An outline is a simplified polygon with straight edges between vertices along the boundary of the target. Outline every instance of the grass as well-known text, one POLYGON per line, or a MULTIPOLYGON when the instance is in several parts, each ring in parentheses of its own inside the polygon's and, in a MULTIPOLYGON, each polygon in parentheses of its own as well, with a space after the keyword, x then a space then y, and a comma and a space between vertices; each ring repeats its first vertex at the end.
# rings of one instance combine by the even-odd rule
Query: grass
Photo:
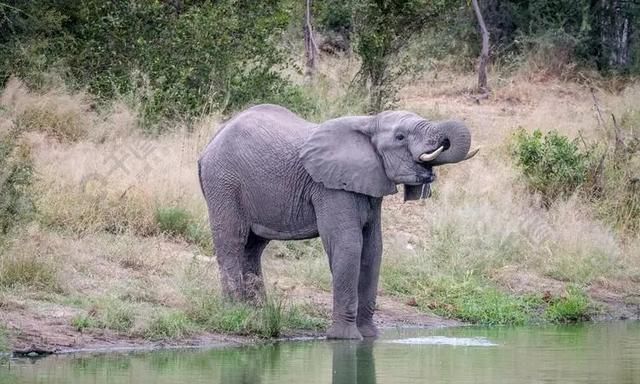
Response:
POLYGON ((192 214, 185 209, 178 207, 160 207, 156 209, 155 218, 160 231, 165 234, 182 239, 190 243, 197 245, 203 252, 208 254, 213 245, 210 231, 206 222, 196 220, 192 214))
POLYGON ((532 297, 522 297, 506 293, 493 286, 472 279, 460 282, 455 282, 444 280, 436 280, 431 286, 427 287, 418 294, 418 305, 432 310, 436 313, 451 318, 455 318, 476 324, 491 325, 521 325, 532 321, 535 307, 540 302, 532 297))
MULTIPOLYGON (((48 257, 37 252, 31 253, 29 249, 24 249, 21 251, 0 253, 0 287, 11 288, 23 287, 29 289, 54 292, 62 292, 62 285, 58 275, 58 265, 48 257)), ((13 245, 16 247, 22 245, 13 245)))
POLYGON ((544 313, 544 316, 548 321, 556 323, 568 323, 589 320, 590 316, 591 304, 589 298, 581 290, 576 287, 569 287, 564 296, 552 300, 549 304, 544 313))
POLYGON ((8 340, 8 335, 6 329, 3 325, 0 325, 0 354, 9 352, 10 350, 10 346, 8 340))
POLYGON ((318 330, 326 327, 326 320, 313 313, 307 313, 306 308, 298 305, 288 303, 281 297, 269 298, 261 305, 256 307, 248 304, 227 302, 212 294, 212 296, 195 299, 187 312, 189 317, 197 324, 210 331, 236 334, 241 335, 255 335, 265 338, 277 337, 287 330, 318 330))
POLYGON ((143 334, 146 338, 154 340, 179 339, 189 336, 198 330, 198 328, 188 316, 184 312, 176 310, 160 310, 155 312, 150 321, 146 326, 143 334))

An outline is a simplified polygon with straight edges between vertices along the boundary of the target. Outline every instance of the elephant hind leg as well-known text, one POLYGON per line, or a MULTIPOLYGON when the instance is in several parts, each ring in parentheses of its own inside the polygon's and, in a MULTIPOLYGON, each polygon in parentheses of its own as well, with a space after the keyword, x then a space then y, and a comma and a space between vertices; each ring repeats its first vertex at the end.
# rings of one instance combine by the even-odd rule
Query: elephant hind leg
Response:
POLYGON ((209 217, 213 234, 213 238, 215 246, 215 255, 218 263, 221 282, 222 293, 228 299, 240 301, 244 299, 244 283, 243 268, 244 253, 250 231, 250 227, 244 218, 242 211, 237 203, 232 201, 225 201, 225 204, 211 204, 211 201, 218 200, 207 196, 207 201, 209 205, 209 217))
POLYGON ((242 273, 243 277, 245 298, 250 301, 257 302, 263 301, 266 295, 261 265, 261 260, 262 252, 268 244, 269 240, 250 232, 244 249, 242 273))

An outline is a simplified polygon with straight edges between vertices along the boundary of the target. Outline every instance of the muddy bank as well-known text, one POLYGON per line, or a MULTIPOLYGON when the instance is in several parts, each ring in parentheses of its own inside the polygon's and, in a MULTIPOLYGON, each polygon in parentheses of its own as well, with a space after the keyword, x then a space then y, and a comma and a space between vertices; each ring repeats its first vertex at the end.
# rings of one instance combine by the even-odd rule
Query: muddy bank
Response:
MULTIPOLYGON (((106 329, 92 329, 81 333, 71 325, 72 311, 63 308, 47 309, 38 313, 26 308, 9 308, 0 314, 0 323, 5 324, 9 334, 9 341, 13 355, 35 357, 44 355, 83 352, 141 351, 171 348, 217 347, 259 343, 269 340, 256 337, 231 335, 218 333, 201 332, 186 338, 154 341, 139 337, 126 335, 106 329)), ((461 322, 423 313, 409 304, 398 302, 388 297, 380 297, 375 319, 377 325, 381 328, 410 327, 427 327, 432 328, 458 326, 461 322)), ((329 293, 308 291, 300 294, 304 296, 313 295, 314 303, 326 310, 330 309, 331 299, 329 293)), ((315 338, 324 337, 324 332, 298 331, 290 331, 284 333, 280 339, 284 340, 305 337, 315 338)))

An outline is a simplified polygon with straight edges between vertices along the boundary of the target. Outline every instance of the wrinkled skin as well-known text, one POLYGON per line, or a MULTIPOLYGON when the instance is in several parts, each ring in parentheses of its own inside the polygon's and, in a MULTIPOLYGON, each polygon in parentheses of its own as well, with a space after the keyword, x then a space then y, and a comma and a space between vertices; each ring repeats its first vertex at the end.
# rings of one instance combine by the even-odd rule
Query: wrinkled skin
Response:
POLYGON ((327 334, 329 338, 354 339, 377 336, 377 331, 372 319, 375 306, 382 251, 381 206, 383 196, 395 193, 397 184, 405 184, 405 200, 412 200, 428 197, 428 187, 434 178, 432 166, 462 161, 469 152, 470 134, 461 122, 431 123, 410 112, 384 112, 375 116, 344 117, 317 124, 306 121, 284 108, 273 105, 259 105, 242 112, 229 121, 207 146, 198 162, 201 187, 207 203, 224 293, 232 299, 260 301, 265 295, 260 255, 270 240, 293 240, 320 237, 326 250, 333 279, 333 322, 327 334), (441 146, 445 149, 436 159, 426 162, 420 160, 420 155, 432 153, 441 146))

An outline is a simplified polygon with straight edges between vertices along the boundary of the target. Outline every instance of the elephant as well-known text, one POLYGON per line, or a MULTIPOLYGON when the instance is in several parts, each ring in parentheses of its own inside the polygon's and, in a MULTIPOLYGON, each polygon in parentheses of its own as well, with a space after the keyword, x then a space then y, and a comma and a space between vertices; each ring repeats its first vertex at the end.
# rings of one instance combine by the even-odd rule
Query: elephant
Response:
POLYGON ((285 108, 277 105, 263 104, 246 109, 227 121, 204 149, 198 161, 198 171, 201 189, 206 201, 220 275, 223 294, 230 299, 259 302, 265 294, 261 263, 262 252, 271 240, 299 240, 320 237, 328 259, 332 278, 333 304, 331 325, 327 331, 327 339, 359 339, 377 336, 378 331, 373 322, 382 252, 381 211, 383 197, 397 192, 396 184, 404 184, 404 201, 425 198, 430 195, 430 185, 436 178, 432 167, 467 160, 478 151, 470 151, 471 136, 468 128, 460 121, 432 122, 408 111, 386 111, 372 116, 349 116, 332 119, 319 124, 307 121, 285 108))

